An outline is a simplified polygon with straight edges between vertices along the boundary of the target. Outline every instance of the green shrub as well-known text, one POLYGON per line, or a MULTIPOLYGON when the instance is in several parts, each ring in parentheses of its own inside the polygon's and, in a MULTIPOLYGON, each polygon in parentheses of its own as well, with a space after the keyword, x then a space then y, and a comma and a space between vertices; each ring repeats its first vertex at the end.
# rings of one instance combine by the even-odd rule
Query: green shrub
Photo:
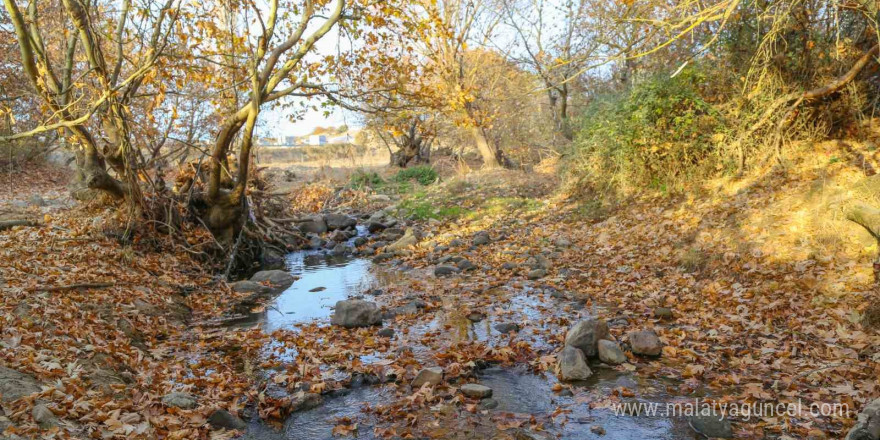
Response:
POLYGON ((701 97, 697 85, 705 80, 697 70, 689 69, 672 78, 666 75, 654 77, 635 86, 631 90, 596 98, 589 104, 580 120, 568 169, 571 178, 580 186, 596 186, 624 192, 647 188, 665 191, 672 188, 680 188, 688 181, 717 171, 719 163, 717 143, 724 137, 725 129, 720 113, 701 97))
POLYGON ((431 166, 425 165, 422 165, 400 170, 393 178, 396 182, 402 182, 415 181, 422 185, 429 185, 437 181, 438 175, 436 171, 431 166))
POLYGON ((350 185, 356 188, 371 187, 377 187, 382 185, 386 182, 375 172, 366 172, 362 170, 359 170, 350 177, 350 185))

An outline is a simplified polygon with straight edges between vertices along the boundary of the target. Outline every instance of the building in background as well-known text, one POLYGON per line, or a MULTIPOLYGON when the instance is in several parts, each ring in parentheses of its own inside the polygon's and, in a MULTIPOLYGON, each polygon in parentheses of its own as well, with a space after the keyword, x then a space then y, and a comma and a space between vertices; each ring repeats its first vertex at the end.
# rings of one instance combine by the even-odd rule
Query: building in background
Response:
POLYGON ((320 135, 310 135, 308 138, 308 145, 312 146, 316 146, 325 145, 328 143, 327 136, 322 134, 318 134, 320 135))

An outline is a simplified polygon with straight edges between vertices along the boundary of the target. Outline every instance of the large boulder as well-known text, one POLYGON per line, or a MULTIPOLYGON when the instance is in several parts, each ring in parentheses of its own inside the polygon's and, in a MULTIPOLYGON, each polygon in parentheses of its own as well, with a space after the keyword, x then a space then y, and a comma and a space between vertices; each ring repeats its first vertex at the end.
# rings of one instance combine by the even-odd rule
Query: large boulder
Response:
POLYGON ((285 290, 292 285, 295 280, 295 278, 287 272, 282 270, 269 270, 265 271, 260 271, 256 273, 251 277, 250 281, 261 283, 269 282, 275 292, 280 292, 285 290))
POLYGON ((322 234, 328 232, 328 226, 323 216, 318 215, 314 215, 305 218, 298 222, 298 227, 302 233, 307 234, 311 233, 316 234, 322 234))
POLYGON ((336 303, 334 314, 330 322, 334 325, 350 328, 364 327, 381 324, 381 314, 378 308, 374 303, 362 300, 353 299, 355 300, 341 300, 336 303))
POLYGON ((663 345, 659 338, 653 330, 641 330, 630 332, 628 336, 629 343, 633 353, 648 356, 659 356, 662 352, 663 345))
POLYGON ((626 362, 627 358, 617 343, 609 340, 599 340, 597 346, 599 359, 603 362, 610 365, 618 365, 626 362))
POLYGON ((603 320, 595 318, 590 318, 579 322, 572 327, 567 333, 565 341, 565 345, 580 349, 586 357, 595 357, 598 353, 598 341, 604 339, 610 339, 607 323, 603 320))
POLYGON ((30 375, 8 368, 0 366, 0 399, 5 402, 15 400, 41 391, 40 383, 30 375))
POLYGON ((332 231, 334 230, 354 228, 357 224, 357 220, 354 218, 347 215, 341 214, 325 214, 324 219, 328 229, 332 231))
POLYGON ((557 367, 557 373, 560 380, 565 381, 578 381, 587 379, 593 374, 586 363, 586 358, 584 354, 580 349, 570 346, 566 346, 562 351, 559 356, 557 367))
POLYGON ((870 403, 858 414, 856 423, 847 434, 845 440, 876 440, 880 439, 880 399, 876 399, 870 403))

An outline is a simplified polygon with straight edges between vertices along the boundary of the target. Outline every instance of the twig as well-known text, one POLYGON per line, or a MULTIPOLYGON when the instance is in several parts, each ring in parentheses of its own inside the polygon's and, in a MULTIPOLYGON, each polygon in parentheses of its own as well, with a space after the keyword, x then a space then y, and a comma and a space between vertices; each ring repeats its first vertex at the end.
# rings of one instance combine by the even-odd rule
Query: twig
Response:
POLYGON ((36 291, 61 291, 81 289, 92 288, 106 288, 111 287, 118 284, 116 283, 78 283, 74 284, 58 286, 40 286, 30 289, 36 291))

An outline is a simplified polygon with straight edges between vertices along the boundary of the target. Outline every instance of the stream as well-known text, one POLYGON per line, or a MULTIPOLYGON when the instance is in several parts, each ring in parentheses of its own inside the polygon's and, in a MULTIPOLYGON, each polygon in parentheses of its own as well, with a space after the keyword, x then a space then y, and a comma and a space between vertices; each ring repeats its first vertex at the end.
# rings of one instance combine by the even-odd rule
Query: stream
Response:
MULTIPOLYGON (((676 385, 641 378, 636 374, 591 364, 594 374, 589 380, 575 385, 570 396, 554 392, 555 376, 551 374, 537 375, 519 367, 490 367, 478 372, 478 382, 493 389, 493 408, 469 416, 484 419, 469 433, 451 427, 449 438, 491 438, 498 434, 493 417, 508 414, 521 418, 530 416, 543 417, 563 409, 567 412, 545 428, 552 438, 573 439, 696 439, 702 437, 692 431, 685 419, 677 418, 634 416, 616 416, 611 409, 592 408, 590 404, 623 388, 631 390, 639 397, 622 400, 658 403, 662 406, 671 401, 684 401, 670 397, 665 387, 676 385)), ((259 323, 268 332, 312 321, 329 325, 333 305, 338 301, 381 287, 388 272, 399 278, 402 272, 376 265, 366 258, 330 255, 323 251, 301 251, 290 254, 287 259, 289 272, 299 279, 255 317, 251 324, 259 323)), ((242 438, 255 440, 288 439, 318 440, 334 438, 331 432, 338 418, 348 418, 359 423, 353 438, 372 439, 375 420, 361 409, 392 403, 395 395, 381 385, 358 387, 335 397, 326 396, 322 404, 316 408, 294 413, 278 428, 253 419, 242 438)), ((521 288, 500 305, 501 311, 479 322, 471 322, 453 307, 426 313, 424 319, 410 329, 416 335, 451 328, 444 336, 456 340, 480 340, 491 344, 500 342, 507 337, 492 329, 499 316, 505 321, 528 322, 545 313, 559 313, 561 299, 521 288)), ((517 336, 535 346, 551 348, 542 332, 524 330, 517 336)), ((425 361, 431 354, 426 352, 421 356, 425 361)))

